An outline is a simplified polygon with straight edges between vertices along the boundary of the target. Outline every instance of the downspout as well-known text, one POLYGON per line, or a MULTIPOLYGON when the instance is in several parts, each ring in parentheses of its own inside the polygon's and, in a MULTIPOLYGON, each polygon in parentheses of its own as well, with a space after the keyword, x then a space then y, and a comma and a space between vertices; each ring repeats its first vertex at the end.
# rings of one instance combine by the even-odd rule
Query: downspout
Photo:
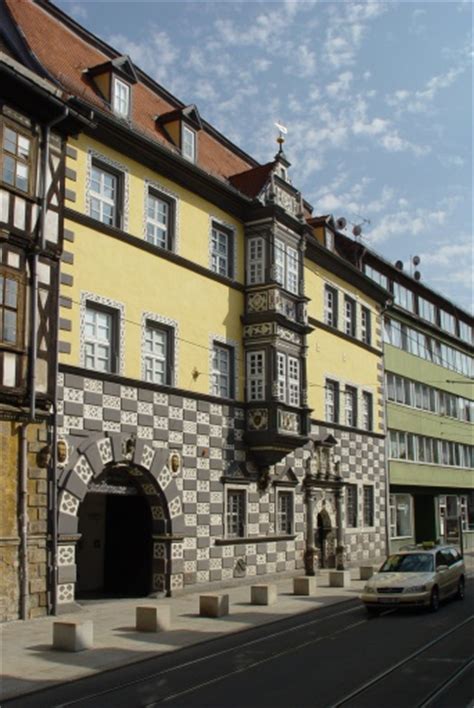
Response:
POLYGON ((385 521, 386 547, 386 554, 389 555, 391 551, 390 536, 390 485, 389 462, 389 456, 390 444, 388 426, 388 415, 386 389, 385 360, 384 345, 384 314, 394 302, 389 299, 382 308, 380 313, 381 323, 382 347, 382 355, 381 359, 382 365, 382 380, 383 402, 385 433, 384 443, 385 457, 385 502, 386 506, 385 521))
MULTIPOLYGON (((31 257, 31 285, 29 367, 29 412, 28 421, 21 426, 20 435, 20 564, 21 587, 20 614, 22 619, 27 619, 28 577, 28 526, 27 503, 27 429, 29 424, 34 422, 36 418, 36 390, 37 368, 36 363, 38 338, 37 333, 38 326, 37 307, 39 286, 38 285, 38 264, 39 254, 44 251, 47 202, 47 177, 49 157, 49 141, 51 128, 65 119, 69 113, 69 108, 65 106, 61 114, 42 127, 42 149, 40 175, 40 208, 38 237, 31 257)), ((52 559, 53 575, 55 575, 57 549, 56 530, 56 469, 54 465, 51 495, 52 532, 53 536, 52 559)), ((53 440, 55 436, 56 424, 56 406, 53 412, 53 440)), ((56 583, 54 579, 53 586, 56 594, 56 583)), ((57 370, 54 377, 57 379, 57 370)), ((55 393, 57 385, 55 381, 55 393)))

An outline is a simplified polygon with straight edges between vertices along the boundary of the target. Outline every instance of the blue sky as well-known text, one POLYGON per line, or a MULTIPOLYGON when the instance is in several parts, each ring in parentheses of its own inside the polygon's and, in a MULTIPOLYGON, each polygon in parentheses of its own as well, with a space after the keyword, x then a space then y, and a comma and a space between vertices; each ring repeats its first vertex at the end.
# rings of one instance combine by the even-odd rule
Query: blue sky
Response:
POLYGON ((202 116, 260 162, 268 162, 276 152, 274 121, 282 121, 288 129, 285 151, 292 164, 291 178, 318 214, 329 213, 363 224, 363 240, 389 260, 403 260, 409 270, 409 256, 420 255, 422 280, 470 311, 473 297, 472 178, 472 2, 327 2, 308 0, 273 2, 196 2, 58 0, 59 6, 120 51, 131 55, 135 63, 185 103, 196 103, 202 116))

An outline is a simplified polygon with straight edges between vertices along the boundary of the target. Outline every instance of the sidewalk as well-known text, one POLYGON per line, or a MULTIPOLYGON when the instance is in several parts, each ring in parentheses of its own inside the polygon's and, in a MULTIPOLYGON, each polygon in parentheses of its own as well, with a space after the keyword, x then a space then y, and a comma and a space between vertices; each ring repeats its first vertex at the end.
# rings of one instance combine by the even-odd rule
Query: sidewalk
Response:
POLYGON ((230 615, 217 619, 200 618, 199 613, 199 593, 212 592, 208 590, 158 600, 142 599, 107 600, 88 601, 80 611, 58 617, 47 617, 24 622, 18 620, 2 627, 2 681, 0 695, 2 700, 60 683, 66 682, 109 669, 118 667, 228 634, 357 597, 365 581, 353 580, 350 588, 330 588, 326 571, 320 571, 316 593, 310 597, 293 595, 293 578, 254 578, 245 584, 218 590, 230 594, 230 615), (51 647, 53 621, 67 621, 91 619, 94 626, 94 649, 77 653, 53 651, 51 647), (171 630, 162 634, 135 632, 135 606, 156 603, 171 607, 171 630), (255 606, 250 604, 250 584, 272 582, 278 589, 278 601, 272 606, 255 606))
MULTIPOLYGON (((314 595, 309 597, 293 595, 293 581, 291 577, 262 577, 243 580, 241 585, 210 590, 202 588, 178 597, 155 600, 149 599, 99 600, 85 602, 82 610, 56 618, 48 617, 24 622, 16 621, 2 626, 2 681, 0 695, 2 700, 40 689, 139 661, 228 634, 240 631, 294 615, 356 598, 366 582, 353 579, 349 588, 330 588, 327 571, 322 570, 317 578, 318 586, 314 595), (55 651, 51 649, 53 622, 58 619, 66 621, 91 619, 94 626, 94 649, 77 653, 55 651), (172 630, 162 633, 140 633, 135 630, 135 606, 156 603, 170 607, 172 630), (199 613, 199 593, 224 592, 230 595, 230 615, 218 619, 200 618, 199 613), (250 605, 250 584, 269 582, 277 585, 278 595, 277 602, 269 607, 250 605)), ((469 576, 474 575, 474 553, 465 553, 466 570, 469 576)), ((353 569, 352 578, 357 577, 357 569, 353 569)))

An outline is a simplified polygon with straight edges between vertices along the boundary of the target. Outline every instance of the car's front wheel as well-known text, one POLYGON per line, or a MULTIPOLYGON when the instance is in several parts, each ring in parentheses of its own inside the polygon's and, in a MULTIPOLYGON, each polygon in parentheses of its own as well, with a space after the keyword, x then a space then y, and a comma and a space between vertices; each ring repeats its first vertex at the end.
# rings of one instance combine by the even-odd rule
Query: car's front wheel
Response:
POLYGON ((461 577, 458 582, 457 590, 456 594, 456 598, 460 600, 463 600, 465 596, 465 582, 464 577, 461 577))
POLYGON ((429 607, 431 612, 435 612, 438 611, 439 607, 439 591, 437 587, 435 586, 432 590, 430 598, 430 605, 429 607))

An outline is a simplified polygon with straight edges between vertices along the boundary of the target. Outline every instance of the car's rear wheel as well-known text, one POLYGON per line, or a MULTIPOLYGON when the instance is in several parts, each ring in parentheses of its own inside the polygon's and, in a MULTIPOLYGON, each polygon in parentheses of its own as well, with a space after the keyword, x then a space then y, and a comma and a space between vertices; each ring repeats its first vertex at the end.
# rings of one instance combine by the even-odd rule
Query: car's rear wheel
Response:
POLYGON ((461 577, 458 582, 457 590, 456 594, 456 598, 460 600, 463 600, 465 596, 465 582, 464 577, 461 577))
POLYGON ((435 586, 432 590, 430 598, 430 612, 434 612, 438 611, 439 607, 439 591, 437 587, 435 586))

